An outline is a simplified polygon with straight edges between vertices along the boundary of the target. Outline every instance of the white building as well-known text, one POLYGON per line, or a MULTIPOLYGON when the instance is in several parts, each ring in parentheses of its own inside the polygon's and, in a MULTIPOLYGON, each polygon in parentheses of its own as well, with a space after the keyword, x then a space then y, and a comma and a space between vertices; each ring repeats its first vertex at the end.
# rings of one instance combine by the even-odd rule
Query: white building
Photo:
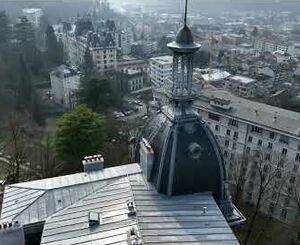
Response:
POLYGON ((50 74, 51 85, 51 89, 54 100, 62 104, 66 107, 68 108, 72 108, 76 103, 76 91, 78 91, 80 84, 80 73, 77 71, 64 65, 61 65, 54 70, 50 74))
POLYGON ((236 75, 237 76, 231 76, 226 79, 226 89, 230 91, 238 96, 246 98, 252 98, 254 95, 256 88, 256 80, 248 77, 236 75))
POLYGON ((160 87, 165 83, 167 79, 171 77, 172 74, 173 58, 172 56, 161 56, 159 57, 155 57, 150 59, 150 76, 151 82, 154 87, 160 87))
POLYGON ((118 39, 119 48, 120 48, 123 55, 127 55, 131 53, 131 46, 133 42, 133 32, 131 31, 125 30, 127 31, 121 31, 118 35, 118 39))
POLYGON ((277 41, 266 39, 256 39, 254 42, 254 49, 259 52, 272 52, 279 51, 288 52, 289 46, 286 42, 282 41, 277 41))
POLYGON ((221 146, 226 162, 226 166, 229 177, 234 183, 233 176, 237 170, 244 176, 243 193, 244 200, 250 203, 255 203, 258 193, 258 187, 259 175, 257 169, 261 160, 263 161, 262 170, 268 174, 269 169, 277 170, 276 174, 265 192, 261 208, 261 211, 271 215, 276 218, 288 223, 293 222, 296 217, 297 211, 296 204, 293 200, 293 195, 295 188, 295 184, 299 181, 300 147, 300 113, 297 113, 268 105, 255 102, 238 97, 224 90, 211 89, 201 90, 199 98, 194 105, 204 121, 208 123, 212 131, 216 136, 221 146), (241 164, 239 159, 248 158, 247 164, 238 169, 236 165, 241 164))
POLYGON ((24 8, 26 9, 22 9, 22 14, 27 17, 28 21, 32 23, 33 27, 38 28, 40 25, 41 17, 43 16, 43 12, 42 9, 38 8, 24 8))

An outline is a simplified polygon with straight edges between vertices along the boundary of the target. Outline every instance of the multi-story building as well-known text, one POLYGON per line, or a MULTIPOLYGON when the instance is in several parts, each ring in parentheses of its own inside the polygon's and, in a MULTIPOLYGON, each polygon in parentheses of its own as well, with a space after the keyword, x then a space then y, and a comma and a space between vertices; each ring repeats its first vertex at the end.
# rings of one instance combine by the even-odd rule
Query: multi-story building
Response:
POLYGON ((230 91, 238 96, 246 98, 251 98, 254 96, 256 88, 256 80, 254 79, 243 76, 237 75, 235 76, 231 76, 226 79, 226 84, 225 82, 226 88, 226 89, 230 91))
POLYGON ((282 51, 286 53, 289 49, 289 45, 283 41, 277 41, 261 38, 263 39, 256 39, 254 42, 254 49, 259 52, 269 52, 282 51))
POLYGON ((138 70, 143 72, 147 72, 148 68, 148 64, 145 60, 139 59, 129 56, 127 56, 123 55, 122 58, 118 59, 117 62, 117 70, 120 72, 125 72, 125 71, 130 69, 134 70, 138 70))
POLYGON ((42 9, 38 8, 26 8, 22 10, 22 14, 26 17, 33 26, 33 27, 38 28, 40 25, 41 17, 43 16, 43 12, 42 9))
POLYGON ((173 57, 171 56, 162 56, 158 57, 155 57, 150 59, 150 73, 151 83, 152 83, 154 87, 161 87, 172 74, 173 61, 173 57))
POLYGON ((118 47, 120 48, 123 55, 127 55, 131 53, 131 46, 133 42, 133 33, 132 31, 124 30, 119 33, 118 34, 118 47))
POLYGON ((62 104, 66 107, 68 108, 72 108, 76 103, 76 91, 78 91, 80 84, 80 73, 77 71, 64 65, 61 65, 54 70, 50 73, 51 87, 52 97, 53 95, 54 100, 62 104))
POLYGON ((110 21, 105 23, 105 26, 98 27, 97 31, 93 31, 93 28, 90 20, 86 19, 78 20, 76 24, 69 33, 68 31, 62 35, 62 38, 64 45, 68 58, 72 65, 77 66, 77 67, 83 64, 86 50, 89 49, 93 59, 94 68, 97 72, 102 73, 108 72, 117 69, 117 55, 116 32, 113 26, 110 21))
POLYGON ((124 81, 126 88, 125 88, 129 93, 134 91, 139 90, 143 88, 144 80, 144 75, 140 70, 136 70, 130 69, 123 73, 124 75, 124 81))
POLYGON ((300 154, 300 114, 290 111, 238 97, 224 90, 211 89, 201 90, 199 97, 194 106, 201 116, 204 121, 208 124, 220 143, 223 152, 230 181, 234 182, 234 176, 237 171, 244 176, 243 191, 243 196, 244 200, 250 203, 255 203, 257 199, 259 190, 260 173, 264 173, 263 177, 271 180, 264 193, 261 207, 261 211, 287 223, 293 222, 297 212, 297 203, 294 202, 294 192, 300 180, 299 176, 300 154), (242 166, 242 159, 248 159, 246 163, 242 166))

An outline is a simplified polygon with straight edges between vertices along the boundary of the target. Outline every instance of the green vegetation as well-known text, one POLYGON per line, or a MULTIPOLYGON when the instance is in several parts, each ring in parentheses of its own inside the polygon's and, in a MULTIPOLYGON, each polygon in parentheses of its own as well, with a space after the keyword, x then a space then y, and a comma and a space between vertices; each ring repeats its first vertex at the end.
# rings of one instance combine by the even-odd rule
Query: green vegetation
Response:
POLYGON ((57 153, 60 158, 64 160, 68 163, 73 164, 72 168, 76 171, 81 168, 81 161, 84 157, 88 155, 92 155, 98 152, 103 144, 105 137, 105 122, 103 118, 98 114, 93 112, 84 105, 81 105, 76 107, 71 111, 63 115, 58 121, 57 126, 57 130, 55 136, 55 145, 57 153))
POLYGON ((79 98, 80 102, 87 105, 91 109, 99 113, 104 113, 108 112, 110 108, 115 107, 120 107, 122 104, 122 98, 123 96, 120 89, 115 76, 110 77, 103 77, 99 78, 95 77, 87 77, 81 81, 81 86, 79 94, 79 98))

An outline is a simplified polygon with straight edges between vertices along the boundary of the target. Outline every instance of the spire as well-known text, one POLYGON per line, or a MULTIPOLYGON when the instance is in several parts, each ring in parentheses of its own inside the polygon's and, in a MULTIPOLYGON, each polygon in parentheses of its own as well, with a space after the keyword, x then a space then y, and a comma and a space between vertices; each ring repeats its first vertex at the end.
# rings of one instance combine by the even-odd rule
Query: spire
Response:
POLYGON ((188 25, 187 24, 187 18, 188 4, 188 0, 186 0, 185 4, 185 8, 184 21, 184 26, 188 25))

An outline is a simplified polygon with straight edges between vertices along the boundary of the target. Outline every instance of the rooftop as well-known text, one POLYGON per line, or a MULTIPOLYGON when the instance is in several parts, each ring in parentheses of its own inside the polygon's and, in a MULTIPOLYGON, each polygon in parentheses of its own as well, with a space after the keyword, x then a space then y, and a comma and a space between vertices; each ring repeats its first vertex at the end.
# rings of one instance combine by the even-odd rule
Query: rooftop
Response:
POLYGON ((256 80, 248 77, 237 75, 236 76, 232 76, 230 77, 230 81, 239 82, 245 84, 253 83, 257 81, 256 80))
POLYGON ((209 81, 218 81, 226 78, 230 76, 231 76, 231 74, 225 71, 220 70, 216 69, 213 69, 211 75, 209 69, 203 69, 195 68, 194 71, 195 72, 199 74, 200 74, 204 81, 208 82, 209 81))
POLYGON ((280 108, 261 103, 256 102, 242 98, 236 96, 227 91, 220 89, 205 89, 200 92, 198 100, 195 101, 195 108, 200 107, 205 110, 209 111, 213 111, 241 120, 245 121, 254 125, 260 125, 261 127, 279 131, 287 135, 299 138, 300 134, 300 113, 298 113, 280 108), (230 105, 231 109, 226 111, 227 110, 218 109, 210 104, 210 102, 213 98, 217 98, 226 100, 230 101, 230 105))
POLYGON ((154 57, 149 60, 154 61, 161 64, 161 65, 168 64, 173 64, 173 57, 171 56, 161 56, 157 57, 154 57))
POLYGON ((168 197, 158 193, 145 179, 138 164, 130 164, 117 167, 108 168, 94 172, 82 173, 11 185, 6 187, 2 215, 2 219, 18 220, 25 225, 45 220, 41 244, 53 245, 84 244, 114 244, 123 245, 128 244, 128 233, 133 228, 138 232, 144 244, 198 244, 202 242, 206 244, 231 245, 239 244, 236 239, 214 199, 210 193, 204 193, 172 197, 168 197), (91 226, 88 219, 90 212, 100 215, 99 225, 91 226), (136 211, 136 215, 129 215, 128 198, 132 198, 136 211))

